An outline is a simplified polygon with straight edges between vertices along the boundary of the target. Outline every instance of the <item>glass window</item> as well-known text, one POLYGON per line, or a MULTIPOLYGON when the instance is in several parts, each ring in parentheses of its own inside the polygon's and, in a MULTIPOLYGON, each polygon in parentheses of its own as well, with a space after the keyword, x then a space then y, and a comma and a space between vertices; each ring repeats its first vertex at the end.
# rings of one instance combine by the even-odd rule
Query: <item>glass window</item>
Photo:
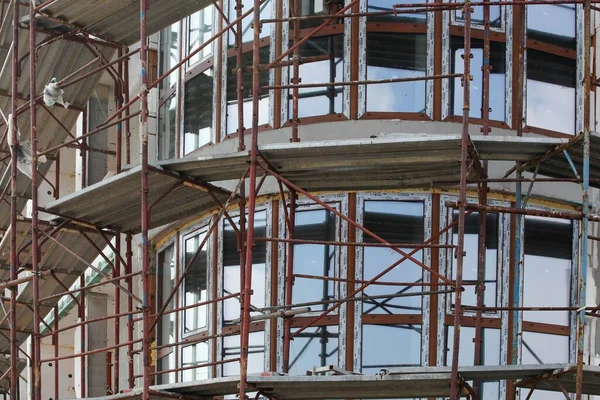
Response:
POLYGON ((212 141, 212 122, 213 100, 213 69, 208 69, 189 80, 185 85, 184 114, 184 155, 212 141))
POLYGON ((569 337, 533 332, 524 331, 522 334, 522 364, 540 364, 563 363, 568 362, 569 346, 569 337))
POLYGON ((576 27, 575 4, 544 4, 542 5, 533 5, 527 6, 527 38, 548 43, 563 47, 575 48, 576 27))
MULTIPOLYGON (((159 282, 157 299, 158 309, 160 309, 174 288, 174 284, 176 277, 176 269, 174 244, 171 245, 158 254, 158 268, 159 282)), ((158 328, 158 343, 159 345, 176 343, 176 312, 162 315, 158 328)), ((176 300, 177 296, 173 296, 173 298, 169 303, 165 311, 167 312, 176 308, 176 300)))
MULTIPOLYGON (((239 293, 241 289, 240 282, 240 253, 238 247, 238 242, 236 232, 227 220, 224 220, 223 238, 223 287, 224 295, 239 293)), ((265 289, 266 243, 262 241, 257 241, 253 248, 252 279, 252 285, 253 293, 251 297, 251 307, 256 308, 260 308, 265 306, 265 289)), ((238 298, 232 298, 223 301, 224 319, 227 323, 240 318, 240 304, 238 298)), ((255 237, 266 237, 266 220, 267 216, 265 211, 260 211, 255 213, 255 237)), ((239 230, 239 216, 233 219, 239 230)), ((250 313, 254 315, 257 313, 250 313)))
MULTIPOLYGON (((320 15, 331 14, 339 9, 339 3, 320 0, 300 0, 300 16, 320 15)), ((302 29, 319 26, 324 20, 319 19, 310 19, 308 20, 300 20, 300 28, 302 29)), ((293 24, 290 24, 290 30, 293 30, 293 24)), ((293 2, 291 2, 291 8, 294 8, 293 2)))
MULTIPOLYGON (((195 50, 208 41, 212 35, 213 13, 214 7, 211 5, 191 15, 188 19, 188 33, 187 54, 191 54, 195 50)), ((208 45, 202 50, 191 58, 188 62, 189 65, 194 64, 212 54, 212 46, 208 45)))
MULTIPOLYGON (((228 62, 227 97, 227 132, 231 134, 236 132, 238 128, 237 78, 236 71, 236 57, 229 57, 228 62)), ((252 125, 252 115, 253 111, 252 102, 252 73, 250 69, 244 68, 242 80, 243 82, 243 119, 245 128, 250 129, 252 125)), ((259 94, 259 125, 268 123, 269 117, 269 107, 270 105, 268 91, 265 90, 259 94)), ((269 86, 269 71, 261 71, 259 74, 259 86, 269 86)), ((260 60, 261 64, 266 64, 269 60, 269 47, 262 47, 260 50, 260 60)), ((252 67, 252 52, 243 53, 242 67, 252 67)))
MULTIPOLYGON (((249 337, 248 373, 249 374, 258 374, 264 372, 265 368, 264 363, 265 348, 264 341, 264 332, 260 331, 258 332, 250 332, 249 337)), ((236 359, 240 357, 240 338, 239 334, 234 336, 226 336, 223 340, 223 360, 236 359)), ((223 376, 236 376, 240 374, 240 366, 239 361, 234 361, 223 364, 223 376)))
MULTIPOLYGON (((180 23, 178 22, 161 31, 160 40, 160 70, 161 74, 165 73, 178 63, 180 59, 179 55, 180 23)), ((172 87, 177 82, 178 76, 177 70, 169 75, 166 79, 161 82, 161 89, 167 89, 172 87)))
MULTIPOLYGON (((490 26, 496 28, 502 27, 502 10, 501 6, 490 6, 490 26)), ((484 6, 475 6, 471 15, 471 23, 475 25, 484 25, 484 6)), ((464 23, 464 15, 461 9, 455 12, 456 20, 457 21, 464 23)), ((491 0, 494 1, 499 1, 497 0, 491 0)))
MULTIPOLYGON (((548 306, 565 307, 570 305, 571 268, 572 252, 572 225, 570 221, 535 217, 525 217, 524 248, 524 272, 523 307, 548 306)), ((527 321, 563 325, 569 325, 569 311, 525 311, 522 318, 527 321)))
MULTIPOLYGON (((500 365, 500 329, 483 329, 482 332, 481 359, 478 365, 500 365)), ((459 366, 468 366, 475 365, 474 353, 475 349, 474 341, 475 337, 475 328, 462 326, 461 330, 459 348, 459 366)), ((495 382, 486 382, 482 384, 483 395, 479 398, 483 400, 499 400, 499 382, 495 382)), ((452 365, 452 358, 454 326, 446 326, 446 366, 452 365)))
POLYGON ((529 126, 547 129, 555 131, 573 134, 575 130, 575 100, 576 66, 575 60, 533 50, 527 50, 527 125, 529 126))
MULTIPOLYGON (((188 272, 184 280, 184 287, 183 306, 191 305, 208 300, 207 282, 208 247, 206 243, 195 259, 188 272)), ((196 331, 207 326, 207 306, 204 305, 184 310, 184 334, 196 331)), ((188 265, 200 245, 206 236, 206 232, 201 232, 184 239, 184 262, 182 268, 188 265)))
MULTIPOLYGON (((426 34, 403 34, 368 32, 367 37, 367 80, 380 80, 396 78, 407 78, 422 77, 426 75, 426 60, 427 56, 426 41, 426 34)), ((425 113, 426 81, 412 81, 410 82, 403 82, 366 85, 367 111, 384 112, 408 112, 425 113)))
MULTIPOLYGON (((426 13, 403 13, 401 8, 397 8, 398 12, 396 14, 378 15, 367 16, 367 21, 383 21, 412 22, 417 22, 424 23, 426 20, 426 13)), ((372 13, 386 11, 393 11, 393 6, 396 4, 404 4, 425 3, 425 1, 397 0, 368 0, 368 12, 372 13)))
MULTIPOLYGON (((254 33, 252 24, 253 20, 253 12, 242 20, 242 43, 253 41, 253 37, 254 33)), ((260 19, 262 20, 272 18, 272 0, 267 0, 260 6, 260 19)), ((229 20, 233 22, 236 18, 236 0, 229 0, 229 20)), ((241 12, 244 13, 253 8, 253 0, 242 0, 243 6, 241 12)), ((263 24, 260 34, 261 38, 270 36, 270 24, 263 24)), ((235 45, 235 35, 229 30, 228 41, 230 46, 235 45)))
MULTIPOLYGON (((364 226, 390 243, 401 243, 420 244, 424 242, 424 204, 420 202, 380 201, 365 201, 364 212, 364 226)), ((423 271, 421 267, 407 259, 379 279, 383 282, 398 282, 399 286, 393 286, 372 284, 363 291, 363 296, 399 295, 406 294, 408 297, 399 297, 369 300, 363 301, 363 314, 421 314, 421 286, 410 286, 409 284, 420 284, 423 280, 423 271)), ((389 248, 381 247, 364 247, 363 274, 363 280, 370 280, 402 258, 400 254, 389 248)), ((422 262, 424 252, 420 250, 411 257, 422 262)), ((374 239, 365 234, 364 241, 368 243, 375 243, 374 239)), ((404 248, 404 253, 413 250, 404 248)))
POLYGON ((307 371, 311 371, 316 367, 321 367, 331 365, 338 365, 338 356, 339 352, 338 337, 338 326, 319 326, 308 328, 293 338, 290 345, 290 364, 289 373, 292 375, 307 375, 307 371))
MULTIPOLYGON (((568 363, 569 345, 569 337, 531 332, 524 331, 522 334, 522 365, 539 364, 568 363)), ((565 399, 564 395, 560 392, 554 392, 539 390, 536 389, 529 400, 560 400, 565 399)), ((521 395, 521 399, 525 399, 530 389, 520 389, 521 395)))
MULTIPOLYGON (((301 45, 300 56, 309 61, 302 63, 299 67, 299 75, 301 79, 301 84, 336 82, 342 82, 344 65, 343 52, 343 39, 341 35, 313 38, 301 45), (310 61, 310 58, 315 59, 319 61, 310 61)), ((342 112, 343 94, 343 87, 329 87, 324 86, 313 88, 299 88, 299 118, 342 112)), ((289 90, 288 113, 290 120, 293 116, 293 108, 292 89, 289 90)), ((289 66, 288 83, 292 85, 293 73, 293 67, 289 66)))
MULTIPOLYGON (((489 79, 489 116, 490 120, 505 121, 505 96, 506 92, 505 77, 505 43, 490 42, 490 63, 492 68, 489 79)), ((470 118, 482 118, 483 94, 483 73, 482 69, 484 61, 483 54, 483 40, 472 40, 470 71, 473 79, 470 83, 470 118)), ((464 39, 457 37, 452 37, 451 41, 452 65, 452 73, 464 73, 464 39)), ((461 77, 451 79, 451 89, 453 93, 451 100, 452 104, 451 108, 452 114, 463 116, 463 96, 464 92, 461 77)))
MULTIPOLYGON (((477 306, 477 295, 475 291, 475 285, 478 279, 479 241, 480 219, 480 214, 475 212, 466 217, 466 222, 464 240, 464 249, 465 255, 463 259, 463 282, 465 285, 465 289, 462 295, 462 304, 469 306, 477 306)), ((484 282, 485 286, 484 297, 484 306, 489 307, 496 307, 498 258, 498 214, 488 214, 486 216, 486 234, 485 265, 484 282)), ((458 243, 458 224, 456 223, 452 228, 454 246, 458 243)), ((452 255, 452 279, 456 279, 456 258, 452 255)), ((458 221, 458 212, 453 212, 453 222, 458 221)), ((454 306, 454 294, 452 294, 452 306, 454 306)))
POLYGON ((395 325, 362 325, 362 374, 376 374, 382 369, 396 367, 417 366, 421 365, 421 325, 412 325, 399 324, 395 325))
MULTIPOLYGON (((315 276, 336 277, 335 252, 335 247, 329 245, 307 244, 294 245, 294 273, 315 276)), ((312 210, 296 212, 295 239, 329 241, 335 241, 335 219, 334 214, 326 210, 312 210)), ((334 289, 337 285, 335 281, 310 278, 295 277, 293 287, 293 304, 323 300, 335 299, 334 289)), ((311 310, 325 310, 329 305, 324 305, 318 306, 311 306, 311 310)))
MULTIPOLYGON (((207 343, 196 343, 182 348, 182 368, 189 367, 196 365, 200 365, 207 364, 209 359, 209 348, 207 343)), ((182 382, 186 382, 198 380, 208 379, 209 375, 209 367, 205 366, 206 367, 194 368, 189 368, 191 369, 181 371, 181 376, 182 382)))
POLYGON ((174 159, 177 154, 176 144, 177 126, 177 96, 175 91, 159 108, 159 120, 158 143, 158 156, 160 160, 174 159))

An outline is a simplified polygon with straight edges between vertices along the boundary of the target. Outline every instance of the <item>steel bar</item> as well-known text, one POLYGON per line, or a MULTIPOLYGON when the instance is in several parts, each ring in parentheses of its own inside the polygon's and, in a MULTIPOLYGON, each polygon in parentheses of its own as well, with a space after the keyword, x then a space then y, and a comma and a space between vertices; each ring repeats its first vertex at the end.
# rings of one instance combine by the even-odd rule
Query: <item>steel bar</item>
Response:
MULTIPOLYGON (((315 275, 301 274, 296 273, 292 275, 294 278, 298 278, 320 280, 339 282, 353 283, 357 283, 361 284, 369 281, 361 280, 351 279, 332 277, 319 275, 315 275)), ((413 286, 417 287, 426 286, 452 286, 447 284, 446 285, 442 284, 427 282, 410 282, 388 281, 376 281, 370 285, 387 286, 413 286)))
POLYGON ((80 287, 79 289, 67 289, 67 291, 41 298, 40 301, 44 301, 64 296, 65 295, 71 295, 75 293, 84 291, 93 288, 102 286, 121 280, 128 280, 134 276, 141 275, 141 271, 132 273, 128 273, 124 275, 106 280, 98 283, 89 285, 84 287, 80 287))
MULTIPOLYGON (((17 267, 18 263, 17 252, 17 172, 18 174, 16 151, 18 147, 18 121, 17 114, 18 78, 19 72, 18 68, 19 34, 19 3, 14 0, 13 13, 13 23, 12 60, 11 101, 11 116, 12 130, 10 147, 11 151, 11 198, 10 205, 11 209, 10 218, 10 279, 13 281, 17 279, 17 267)), ((12 287, 10 293, 10 364, 10 389, 11 399, 18 399, 18 377, 17 372, 18 352, 17 331, 16 333, 17 320, 16 305, 17 287, 12 287)))
MULTIPOLYGON (((470 203, 465 205, 467 209, 475 211, 485 211, 493 213, 503 213, 519 215, 524 215, 573 220, 581 220, 583 214, 579 212, 557 211, 538 210, 530 209, 523 209, 518 207, 488 206, 470 203)), ((458 203, 453 201, 448 201, 445 206, 449 207, 456 208, 458 203)), ((598 218, 595 216, 590 216, 591 219, 598 218)))
MULTIPOLYGON (((189 304, 185 306, 182 306, 165 311, 160 316, 164 316, 169 314, 176 313, 187 310, 220 302, 226 300, 239 297, 241 293, 233 293, 227 295, 210 300, 189 304)), ((150 317, 157 320, 158 313, 154 314, 151 314, 150 317)), ((137 318, 132 320, 134 323, 142 321, 142 318, 137 318)))
MULTIPOLYGON (((285 285, 284 289, 285 299, 285 305, 290 305, 293 301, 294 267, 294 256, 295 244, 288 242, 287 245, 287 254, 285 274, 285 285)), ((291 328, 291 319, 287 318, 284 321, 283 365, 283 372, 288 374, 290 365, 291 328)), ((283 204, 284 207, 288 206, 289 210, 288 214, 289 218, 289 223, 287 227, 288 236, 291 240, 295 240, 296 210, 296 200, 297 196, 295 191, 290 188, 289 197, 289 204, 283 204)), ((293 0, 297 3, 299 0, 293 0)))
MULTIPOLYGON (((590 183, 590 159, 591 123, 590 119, 591 109, 591 68, 590 51, 592 47, 591 36, 592 32, 591 23, 591 0, 585 0, 583 7, 583 69, 584 73, 583 88, 583 168, 582 175, 583 179, 581 235, 581 248, 579 257, 580 267, 577 276, 578 285, 577 290, 578 305, 582 308, 586 306, 586 283, 589 258, 589 242, 588 237, 589 233, 590 183)), ((577 313, 576 346, 577 353, 576 358, 577 367, 575 400, 581 400, 584 391, 583 374, 585 343, 584 337, 585 333, 585 313, 580 311, 577 313)))
POLYGON ((447 74, 443 75, 439 75, 423 76, 403 78, 393 78, 377 80, 361 80, 357 81, 335 82, 310 83, 304 84, 273 85, 265 86, 260 88, 266 90, 283 89, 317 88, 322 87, 339 87, 360 85, 369 84, 378 84, 397 83, 406 82, 423 81, 441 79, 448 79, 462 77, 464 74, 447 74))
POLYGON ((391 243, 387 244, 375 242, 376 243, 362 242, 351 242, 331 241, 311 240, 307 239, 277 238, 256 237, 254 241, 275 242, 285 243, 304 244, 329 245, 333 246, 356 247, 372 247, 389 248, 393 247, 400 248, 441 248, 452 249, 458 246, 447 244, 431 244, 397 243, 391 243))
MULTIPOLYGON (((64 332, 83 326, 96 322, 106 321, 112 319, 118 319, 122 317, 129 316, 136 314, 141 313, 141 311, 134 311, 130 312, 126 312, 118 314, 108 315, 92 319, 87 319, 84 321, 80 322, 61 328, 57 330, 53 330, 52 334, 60 333, 64 332)), ((50 336, 49 334, 45 336, 50 336)))
POLYGON ((470 107, 471 57, 471 17, 472 9, 468 1, 463 8, 463 14, 465 23, 464 36, 464 49, 463 53, 464 69, 464 75, 462 79, 463 89, 463 105, 461 147, 460 176, 460 182, 458 206, 458 246, 456 250, 456 291, 454 301, 455 305, 454 312, 453 325, 454 333, 453 337, 450 400, 458 400, 460 396, 459 374, 458 373, 461 326, 462 285, 464 254, 465 216, 467 199, 466 195, 467 187, 466 181, 468 166, 467 167, 468 148, 470 141, 468 130, 469 126, 470 107))
MULTIPOLYGON (((84 355, 82 355, 80 361, 80 385, 81 397, 86 397, 86 359, 84 355)), ((86 315, 85 311, 86 301, 86 291, 81 291, 80 295, 79 312, 79 319, 84 322, 86 315)), ((80 329, 80 345, 79 354, 83 354, 85 352, 86 334, 86 329, 80 329)), ((85 288, 85 276, 81 275, 79 280, 80 288, 85 288)), ((60 361, 57 358, 55 361, 56 362, 60 361)))
MULTIPOLYGON (((271 312, 275 310, 290 309, 296 308, 317 306, 322 305, 344 303, 355 301, 402 298, 427 296, 445 294, 455 293, 455 290, 434 290, 430 291, 411 292, 383 294, 381 295, 370 295, 356 296, 357 292, 353 295, 343 298, 296 303, 287 305, 275 306, 260 308, 255 311, 264 312, 271 312)), ((296 331, 292 337, 298 336, 300 332, 296 331)))
MULTIPOLYGON (((220 365, 228 363, 237 362, 241 360, 238 358, 234 358, 232 359, 224 360, 194 365, 184 367, 165 370, 157 371, 152 373, 152 375, 158 375, 175 372, 179 372, 189 370, 217 365, 220 365)), ((134 376, 137 378, 142 377, 139 375, 134 376)))
POLYGON ((135 344, 143 341, 143 339, 138 339, 131 342, 127 342, 121 343, 117 346, 110 346, 99 349, 92 350, 70 355, 58 357, 54 357, 40 360, 41 363, 46 363, 60 361, 82 357, 99 353, 105 352, 109 350, 112 350, 117 347, 124 347, 130 344, 135 344))
MULTIPOLYGON (((128 385, 130 389, 134 387, 134 374, 133 353, 134 327, 132 322, 132 317, 128 317, 127 330, 127 336, 129 344, 127 353, 128 361, 128 385)), ((125 269, 126 275, 131 275, 133 270, 133 263, 132 238, 131 234, 126 234, 126 257, 127 261, 125 265, 125 269)), ((128 296, 127 299, 127 312, 130 313, 133 311, 133 299, 128 296)), ((133 281, 132 276, 128 276, 126 280, 127 287, 129 291, 133 291, 133 281)))
POLYGON ((141 72, 140 101, 141 115, 140 130, 142 147, 141 154, 141 226, 142 256, 142 304, 143 316, 142 329, 144 336, 142 343, 143 373, 143 385, 142 400, 150 400, 149 390, 152 383, 150 357, 152 338, 150 326, 151 322, 150 315, 151 306, 149 302, 150 296, 149 271, 150 265, 149 254, 150 250, 149 243, 150 212, 149 208, 148 151, 148 91, 148 62, 146 14, 149 6, 149 0, 140 0, 140 64, 141 72))
POLYGON ((260 87, 258 68, 260 64, 260 50, 259 45, 261 24, 260 23, 260 0, 254 0, 253 29, 253 47, 252 51, 253 59, 252 88, 252 124, 249 175, 249 191, 245 254, 245 265, 239 267, 245 269, 244 281, 239 283, 242 288, 240 307, 241 328, 240 343, 240 369, 239 400, 246 400, 248 368, 249 345, 250 311, 252 288, 252 275, 254 236, 255 228, 254 224, 256 204, 256 187, 258 156, 259 95, 260 87))

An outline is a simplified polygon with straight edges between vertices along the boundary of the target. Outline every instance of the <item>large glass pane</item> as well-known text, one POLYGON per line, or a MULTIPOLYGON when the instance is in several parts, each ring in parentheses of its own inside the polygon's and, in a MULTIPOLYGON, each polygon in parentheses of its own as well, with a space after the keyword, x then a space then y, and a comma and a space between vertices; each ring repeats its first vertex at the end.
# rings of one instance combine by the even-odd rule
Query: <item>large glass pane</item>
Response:
MULTIPOLYGON (((397 297, 383 298, 363 301, 363 314, 421 314, 421 297, 422 286, 413 286, 423 283, 423 271, 421 267, 407 259, 380 278, 380 282, 395 283, 395 286, 372 284, 363 291, 364 296, 374 296, 391 295, 397 297)), ((424 240, 424 204, 420 202, 378 201, 366 201, 364 208, 364 226, 390 243, 421 244, 424 240)), ((382 247, 364 247, 363 280, 370 280, 402 258, 400 254, 388 248, 382 247)), ((423 258, 423 251, 419 250, 412 257, 420 262, 423 258)), ((368 243, 376 242, 370 237, 365 234, 364 241, 368 243)), ((407 253, 413 250, 404 247, 403 251, 407 253)))
MULTIPOLYGON (((523 307, 567 307, 570 303, 571 270, 572 250, 572 225, 570 221, 554 219, 533 217, 525 217, 524 250, 524 268, 523 307)), ((569 325, 569 311, 525 311, 522 318, 527 321, 563 325, 569 325)))
MULTIPOLYGON (((179 46, 180 34, 179 30, 180 24, 178 22, 161 31, 160 40, 160 72, 162 74, 169 70, 179 62, 179 46)), ((177 82, 178 76, 177 70, 169 75, 166 79, 161 82, 161 90, 167 89, 173 86, 177 82)))
MULTIPOLYGON (((188 20, 189 22, 189 27, 187 49, 187 54, 191 54, 195 50, 208 41, 212 35, 212 28, 214 7, 211 5, 191 15, 188 20)), ((211 55, 213 46, 209 45, 192 57, 188 62, 191 65, 211 55)))
POLYGON ((540 364, 563 363, 568 362, 569 344, 569 336, 563 336, 524 331, 522 334, 522 364, 540 364))
MULTIPOLYGON (((307 244, 294 245, 294 273, 314 276, 335 277, 335 247, 329 245, 307 244)), ((295 239, 326 241, 335 241, 335 216, 326 209, 296 212, 295 239)), ((334 290, 336 283, 332 280, 322 280, 311 278, 294 277, 292 302, 295 304, 325 300, 334 298, 334 290)), ((311 306, 311 310, 325 310, 329 305, 311 306)))
MULTIPOLYGON (((238 117, 236 57, 229 57, 228 62, 227 95, 227 133, 231 134, 236 132, 238 128, 238 117)), ((252 115, 253 111, 252 104, 252 73, 249 68, 244 68, 242 80, 243 82, 243 89, 242 93, 243 99, 243 119, 245 128, 250 129, 252 125, 252 115)), ((259 125, 268 123, 269 119, 269 98, 267 90, 259 93, 259 125)), ((269 71, 261 71, 259 74, 259 82, 260 86, 269 86, 269 71)), ((262 47, 260 50, 260 61, 262 65, 269 62, 269 47, 262 47)), ((242 63, 243 67, 252 67, 252 52, 244 52, 242 63)))
MULTIPOLYGON (((300 65, 299 72, 301 79, 301 84, 309 84, 335 82, 342 82, 344 65, 343 52, 343 39, 342 35, 311 38, 300 48, 301 57, 309 60, 316 57, 317 61, 305 62, 300 65)), ((324 86, 313 88, 299 88, 299 118, 342 112, 343 87, 329 87, 324 86)), ((289 119, 293 116, 292 88, 290 89, 288 107, 289 119)), ((289 66, 288 81, 292 85, 293 73, 293 68, 289 66)))
MULTIPOLYGON (((184 280, 184 285, 183 306, 191 305, 208 300, 207 283, 207 250, 208 246, 205 244, 192 264, 184 280)), ((207 326, 207 306, 204 305, 184 310, 184 334, 198 330, 207 326)), ((198 248, 206 236, 206 232, 201 232, 184 240, 184 258, 183 269, 191 261, 198 248)))
POLYGON ((213 83, 213 69, 208 69, 188 81, 185 86, 184 113, 184 155, 208 143, 212 140, 213 83))
MULTIPOLYGON (((501 6, 490 6, 490 26, 493 27, 498 28, 502 27, 502 11, 501 6)), ((471 15, 471 24, 484 25, 484 7, 480 6, 475 6, 477 7, 473 7, 473 11, 471 15)), ((455 16, 456 14, 456 20, 460 22, 464 22, 464 15, 462 10, 457 10, 455 16)), ((499 1, 497 0, 491 0, 494 1, 499 1)))
MULTIPOLYGON (((158 254, 158 272, 159 280, 157 302, 157 309, 161 308, 166 300, 173 290, 176 277, 176 269, 174 245, 173 244, 158 254)), ((162 315, 158 328, 158 343, 159 345, 176 343, 176 312, 162 315)), ((176 308, 176 300, 177 296, 173 296, 173 299, 169 302, 165 311, 167 312, 176 308)))
POLYGON ((176 144, 177 128, 176 124, 177 118, 177 96, 175 91, 159 108, 159 120, 158 143, 158 156, 160 160, 166 160, 175 158, 177 154, 176 144))
POLYGON ((574 59, 567 58, 529 49, 527 55, 527 125, 550 130, 573 134, 575 130, 575 96, 576 74, 576 63, 574 59))
POLYGON ((306 375, 307 371, 311 371, 316 367, 321 367, 331 365, 338 365, 338 357, 339 353, 338 340, 338 326, 320 326, 309 328, 298 334, 290 344, 290 364, 289 373, 292 375, 306 375))
MULTIPOLYGON (((489 83, 489 98, 490 120, 505 121, 505 96, 506 92, 505 77, 505 43, 491 42, 490 47, 490 64, 492 68, 490 72, 489 83)), ((483 73, 482 68, 484 63, 483 50, 483 40, 472 40, 470 69, 473 79, 470 84, 470 118, 482 118, 483 94, 483 73)), ((464 39, 452 36, 451 43, 451 51, 452 73, 464 73, 464 39)), ((464 92, 461 77, 451 80, 451 90, 453 94, 451 98, 451 111, 453 115, 463 115, 463 96, 464 92)))
POLYGON ((419 366, 421 363, 421 325, 411 325, 399 324, 397 325, 363 325, 362 330, 362 374, 374 374, 383 369, 394 367, 419 366))
POLYGON ((575 48, 576 27, 575 4, 544 4, 527 6, 527 34, 529 39, 548 43, 563 47, 575 48))
MULTIPOLYGON (((248 373, 249 374, 257 374, 262 373, 265 369, 264 362, 265 349, 264 342, 264 332, 260 331, 258 332, 250 332, 249 337, 248 373)), ((238 359, 240 356, 240 338, 239 334, 234 336, 225 336, 223 342, 223 360, 227 360, 238 359)), ((223 364, 223 376, 234 376, 240 374, 240 368, 239 361, 234 361, 223 364)))
MULTIPOLYGON (((500 365, 500 329, 483 329, 482 333, 481 356, 481 360, 478 361, 478 365, 500 365)), ((475 365, 474 353, 475 349, 474 341, 475 337, 475 328, 471 327, 461 327, 460 341, 459 346, 459 366, 468 366, 475 365)), ((499 392, 499 382, 484 382, 482 386, 483 395, 481 397, 482 400, 498 400, 499 392)), ((454 330, 454 326, 446 326, 446 365, 452 365, 452 357, 454 330)))
MULTIPOLYGON (((531 332, 522 332, 522 365, 541 364, 564 363, 568 362, 569 346, 569 337, 531 332)), ((529 400, 561 400, 565 398, 561 392, 554 392, 539 390, 535 390, 529 400)), ((525 399, 530 390, 521 388, 521 399, 525 399)))
MULTIPOLYGON (((254 34, 252 22, 253 22, 253 13, 251 13, 242 20, 242 42, 248 42, 253 40, 253 34, 254 34)), ((262 20, 272 18, 272 0, 265 0, 260 7, 260 19, 262 20)), ((229 0, 229 20, 233 22, 236 18, 236 0, 229 0)), ((242 0, 243 5, 242 14, 253 8, 254 3, 253 0, 242 0)), ((260 34, 261 38, 270 36, 270 24, 263 24, 260 34)), ((235 35, 230 31, 229 36, 229 45, 232 46, 235 44, 235 35)))
MULTIPOLYGON (((209 357, 209 346, 205 343, 199 343, 188 346, 182 348, 182 367, 184 368, 196 365, 203 365, 208 363, 209 357)), ((208 378, 209 371, 209 367, 205 366, 206 367, 194 368, 181 371, 182 381, 185 382, 206 379, 208 378)))
MULTIPOLYGON (((477 306, 476 284, 478 280, 479 246, 480 218, 479 213, 474 212, 466 217, 466 222, 464 240, 464 247, 465 255, 463 259, 463 282, 465 285, 465 289, 462 295, 462 304, 466 306, 477 306)), ((498 214, 486 214, 486 227, 484 263, 484 282, 485 287, 484 296, 484 306, 488 307, 492 307, 496 306, 497 293, 498 249, 498 214)), ((453 216, 454 225, 452 231, 453 234, 452 241, 455 246, 458 242, 458 213, 454 211, 453 216)), ((456 280, 456 258, 452 256, 452 278, 456 280)), ((454 305, 454 294, 452 294, 452 308, 454 305)))
MULTIPOLYGON (((224 238, 223 243, 223 287, 224 295, 228 295, 240 292, 240 252, 238 246, 237 234, 229 222, 225 219, 224 223, 223 234, 224 238)), ((252 287, 253 293, 251 297, 251 308, 260 308, 265 306, 265 289, 266 243, 263 241, 257 241, 253 247, 252 278, 252 287)), ((224 318, 226 323, 238 319, 240 315, 240 308, 239 299, 237 297, 228 299, 223 302, 224 318)), ((255 213, 255 217, 254 224, 256 237, 265 237, 266 233, 266 220, 267 216, 265 211, 260 211, 255 213)), ((239 216, 233 219, 238 229, 239 225, 239 216)), ((258 313, 252 312, 252 316, 258 313)))
MULTIPOLYGON (((369 32, 367 36, 367 80, 380 80, 398 78, 407 78, 422 77, 426 75, 426 34, 404 34, 369 32)), ((390 112, 408 112, 421 113, 425 112, 426 85, 424 80, 407 82, 376 84, 366 85, 367 111, 390 112)))

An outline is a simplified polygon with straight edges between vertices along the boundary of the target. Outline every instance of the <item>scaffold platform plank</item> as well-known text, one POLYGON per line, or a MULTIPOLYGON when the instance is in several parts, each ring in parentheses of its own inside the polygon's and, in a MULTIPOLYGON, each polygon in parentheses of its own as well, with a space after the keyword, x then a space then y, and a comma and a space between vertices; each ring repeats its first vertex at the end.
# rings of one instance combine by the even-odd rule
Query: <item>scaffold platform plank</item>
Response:
MULTIPOLYGON (((126 45, 130 45, 139 41, 140 11, 139 1, 123 0, 106 0, 93 2, 77 0, 58 0, 53 3, 41 9, 38 21, 47 28, 54 29, 68 30, 70 26, 62 25, 55 20, 43 16, 45 15, 67 21, 72 25, 84 28, 88 31, 104 38, 126 45)), ((146 13, 148 35, 155 33, 211 4, 210 0, 179 0, 175 1, 149 1, 149 8, 146 13)), ((47 0, 37 0, 38 5, 43 3, 47 0)))
MULTIPOLYGON (((422 367, 392 368, 375 375, 288 376, 264 376, 252 375, 248 376, 249 392, 260 392, 278 399, 293 399, 390 398, 449 397, 451 368, 445 367, 422 367)), ((486 382, 509 380, 519 382, 560 371, 572 371, 577 367, 573 364, 543 364, 537 365, 473 366, 459 366, 459 374, 466 383, 475 379, 486 382)), ((188 395, 197 398, 213 398, 217 396, 235 395, 238 391, 239 376, 232 376, 205 380, 161 385, 152 387, 152 399, 161 399, 176 395, 188 395)), ((600 385, 597 381, 600 367, 584 366, 584 394, 600 394, 600 385)), ((104 400, 112 400, 141 397, 141 392, 137 390, 128 393, 98 398, 104 400)), ((568 379, 573 379, 574 374, 562 374, 559 379, 569 392, 574 392, 574 386, 570 385, 568 379)), ((558 385, 537 386, 544 390, 559 391, 558 385)), ((464 387, 461 393, 463 397, 468 394, 464 387)))
MULTIPOLYGON (((457 182, 460 175, 460 135, 398 135, 372 139, 272 144, 259 146, 259 151, 276 172, 303 188, 312 191, 424 188, 457 182)), ((140 198, 141 166, 130 170, 48 204, 46 209, 55 214, 77 219, 102 227, 122 232, 138 233, 140 224, 140 198)), ((218 187, 232 186, 230 182, 239 180, 248 168, 249 156, 248 151, 161 162, 155 168, 174 173, 172 177, 150 170, 150 204, 177 182, 176 175, 200 182, 210 183, 218 187)), ((472 146, 482 160, 508 160, 512 159, 529 160, 563 142, 561 139, 537 138, 514 138, 473 136, 472 146)), ((182 184, 162 198, 151 212, 151 227, 157 227, 190 215, 200 215, 217 207, 208 194, 182 184)), ((471 169, 468 174, 475 177, 475 170, 471 169)))

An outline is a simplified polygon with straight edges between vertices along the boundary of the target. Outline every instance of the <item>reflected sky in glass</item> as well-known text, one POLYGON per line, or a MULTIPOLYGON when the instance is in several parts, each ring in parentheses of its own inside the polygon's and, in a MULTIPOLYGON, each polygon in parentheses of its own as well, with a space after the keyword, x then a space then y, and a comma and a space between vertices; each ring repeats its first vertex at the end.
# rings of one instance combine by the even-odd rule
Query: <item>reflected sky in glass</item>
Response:
MULTIPOLYGON (((260 332, 250 332, 249 337, 248 373, 249 374, 259 374, 265 370, 264 359, 265 354, 264 339, 265 341, 264 332, 258 331, 260 332)), ((227 336, 223 338, 223 359, 226 360, 240 357, 240 335, 235 335, 233 336, 227 336)), ((239 361, 233 361, 228 363, 223 364, 223 376, 236 376, 240 374, 240 365, 239 361)))
MULTIPOLYGON (((367 80, 381 80, 397 78, 407 78, 422 77, 426 75, 426 39, 424 34, 396 34, 369 32, 367 36, 367 80)), ((411 112, 420 113, 425 112, 426 82, 422 81, 375 84, 366 85, 367 111, 378 112, 411 112)))
POLYGON ((367 374, 374 374, 385 368, 393 367, 416 366, 420 365, 421 361, 421 325, 395 325, 391 326, 373 325, 363 325, 362 330, 362 373, 367 374))
POLYGON ((290 345, 290 362, 289 375, 306 375, 306 371, 312 371, 314 367, 319 367, 329 365, 338 365, 338 357, 339 353, 338 342, 338 326, 321 326, 307 329, 294 338, 290 345))

